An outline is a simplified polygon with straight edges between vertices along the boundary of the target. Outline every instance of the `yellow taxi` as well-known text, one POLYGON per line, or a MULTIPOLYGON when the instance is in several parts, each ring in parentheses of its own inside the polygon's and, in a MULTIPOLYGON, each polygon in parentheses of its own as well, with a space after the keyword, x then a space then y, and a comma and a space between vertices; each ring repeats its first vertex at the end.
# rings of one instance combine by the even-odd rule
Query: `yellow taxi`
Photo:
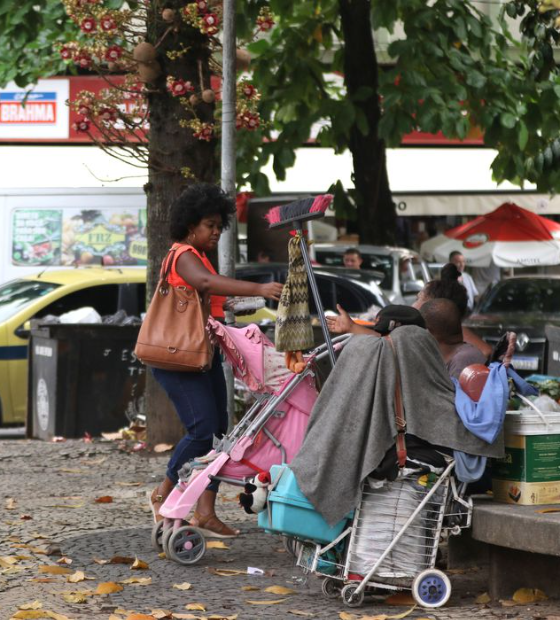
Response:
POLYGON ((146 270, 138 268, 116 268, 88 267, 54 271, 45 270, 37 274, 15 279, 0 285, 0 424, 23 424, 26 418, 27 400, 27 352, 30 329, 29 320, 50 315, 57 315, 86 306, 91 306, 101 315, 111 315, 123 308, 129 315, 138 315, 145 310, 146 286, 146 270))

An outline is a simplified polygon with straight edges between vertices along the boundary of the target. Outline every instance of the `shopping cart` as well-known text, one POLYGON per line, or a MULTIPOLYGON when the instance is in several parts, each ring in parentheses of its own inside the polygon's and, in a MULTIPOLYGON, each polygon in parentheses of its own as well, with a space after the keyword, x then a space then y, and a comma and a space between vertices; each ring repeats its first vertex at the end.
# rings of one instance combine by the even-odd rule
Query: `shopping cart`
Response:
POLYGON ((471 524, 472 500, 463 498, 466 484, 458 485, 454 476, 454 461, 450 460, 443 472, 403 470, 395 481, 366 479, 363 484, 360 502, 348 527, 329 544, 323 545, 304 540, 296 540, 292 548, 297 549, 297 565, 306 571, 323 577, 322 592, 329 598, 341 598, 348 607, 359 607, 367 594, 378 594, 382 591, 410 590, 417 603, 423 607, 436 608, 446 604, 451 594, 451 584, 445 573, 435 568, 440 540, 444 534, 456 535, 471 524))

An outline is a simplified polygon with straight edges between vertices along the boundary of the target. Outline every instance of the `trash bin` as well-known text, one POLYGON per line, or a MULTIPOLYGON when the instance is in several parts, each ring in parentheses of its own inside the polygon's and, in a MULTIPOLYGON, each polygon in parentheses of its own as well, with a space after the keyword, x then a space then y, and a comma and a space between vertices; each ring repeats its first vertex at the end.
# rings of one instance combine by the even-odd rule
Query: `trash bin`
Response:
POLYGON ((28 414, 27 436, 49 440, 56 436, 71 438, 82 437, 86 432, 93 436, 117 430, 128 424, 129 419, 144 413, 145 368, 133 353, 140 326, 122 326, 94 324, 44 324, 32 329, 29 347, 28 414))

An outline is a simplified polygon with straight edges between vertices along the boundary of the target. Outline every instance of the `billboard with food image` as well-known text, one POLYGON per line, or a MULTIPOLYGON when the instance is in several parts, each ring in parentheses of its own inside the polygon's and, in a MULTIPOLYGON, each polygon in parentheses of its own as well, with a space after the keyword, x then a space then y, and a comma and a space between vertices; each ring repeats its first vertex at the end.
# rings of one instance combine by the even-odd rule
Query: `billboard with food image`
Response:
POLYGON ((116 208, 112 209, 64 209, 56 210, 34 209, 15 209, 13 214, 12 264, 29 266, 38 265, 53 265, 66 266, 89 265, 119 266, 132 265, 145 265, 147 257, 146 222, 146 210, 137 208, 116 208))

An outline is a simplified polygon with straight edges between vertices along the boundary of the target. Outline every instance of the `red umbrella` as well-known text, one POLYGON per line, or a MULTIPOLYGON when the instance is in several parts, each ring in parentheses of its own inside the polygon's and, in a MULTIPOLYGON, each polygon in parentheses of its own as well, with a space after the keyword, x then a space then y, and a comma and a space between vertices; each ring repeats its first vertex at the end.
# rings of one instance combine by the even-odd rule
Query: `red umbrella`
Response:
POLYGON ((501 267, 511 267, 527 265, 552 265, 560 263, 560 224, 511 203, 505 203, 491 213, 478 217, 467 223, 452 229, 424 243, 421 250, 424 257, 438 261, 447 261, 450 252, 459 251, 464 254, 467 263, 473 266, 487 266, 492 262, 501 267))

